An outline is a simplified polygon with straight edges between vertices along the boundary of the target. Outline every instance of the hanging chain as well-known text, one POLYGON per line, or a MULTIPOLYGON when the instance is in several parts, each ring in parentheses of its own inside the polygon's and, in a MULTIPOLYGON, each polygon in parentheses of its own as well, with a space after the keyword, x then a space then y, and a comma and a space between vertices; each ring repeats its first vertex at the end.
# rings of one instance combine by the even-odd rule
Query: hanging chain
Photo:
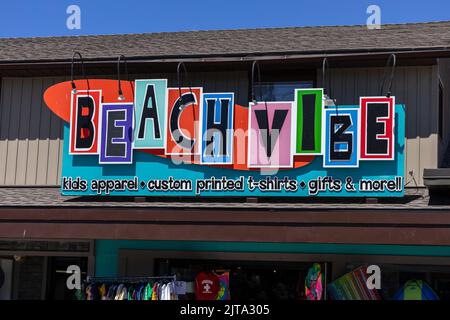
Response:
POLYGON ((74 51, 71 62, 71 82, 72 92, 75 93, 77 92, 76 86, 74 80, 74 70, 75 60, 75 56, 78 56, 81 63, 81 65, 82 77, 86 80, 88 84, 88 89, 89 87, 89 82, 86 78, 84 66, 84 60, 80 52, 76 51, 74 51))
POLYGON ((117 68, 118 86, 118 100, 125 100, 125 98, 123 95, 122 87, 121 86, 120 68, 120 64, 122 60, 123 61, 125 65, 125 72, 127 80, 129 79, 129 77, 127 65, 127 61, 125 56, 124 55, 120 55, 118 58, 117 63, 117 68))

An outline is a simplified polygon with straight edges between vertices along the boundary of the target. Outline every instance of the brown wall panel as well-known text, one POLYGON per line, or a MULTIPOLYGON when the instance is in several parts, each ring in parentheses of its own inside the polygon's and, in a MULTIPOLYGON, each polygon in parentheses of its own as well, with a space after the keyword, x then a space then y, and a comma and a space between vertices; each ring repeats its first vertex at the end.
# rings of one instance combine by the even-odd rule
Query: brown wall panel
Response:
POLYGON ((387 227, 380 228, 368 227, 350 227, 340 226, 336 227, 268 226, 224 225, 199 225, 135 224, 95 223, 91 224, 79 223, 64 224, 60 223, 0 223, 0 233, 4 238, 31 239, 117 239, 140 240, 205 241, 277 242, 298 243, 327 243, 350 244, 384 244, 407 245, 450 245, 450 228, 429 228, 409 227, 405 228, 387 227))

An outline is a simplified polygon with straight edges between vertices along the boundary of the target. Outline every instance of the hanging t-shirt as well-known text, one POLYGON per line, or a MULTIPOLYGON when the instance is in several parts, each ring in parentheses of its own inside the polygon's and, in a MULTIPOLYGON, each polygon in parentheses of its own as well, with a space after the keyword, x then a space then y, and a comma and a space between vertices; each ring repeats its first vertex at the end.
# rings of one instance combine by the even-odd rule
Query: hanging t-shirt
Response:
POLYGON ((134 298, 134 294, 135 290, 134 286, 130 286, 128 289, 127 301, 128 300, 135 300, 134 298))
POLYGON ((106 284, 102 284, 98 289, 98 290, 100 297, 101 300, 106 300, 107 289, 106 284))
POLYGON ((223 274, 217 275, 219 280, 219 289, 218 294, 216 299, 219 300, 230 300, 229 285, 229 272, 224 272, 223 274))
POLYGON ((184 281, 174 281, 173 284, 174 290, 177 295, 185 295, 187 290, 187 283, 184 281))
POLYGON ((164 284, 160 284, 158 290, 158 300, 164 300, 165 288, 166 285, 164 284))
POLYGON ((170 300, 178 300, 178 295, 177 291, 176 284, 175 282, 172 282, 169 284, 170 288, 170 300))
POLYGON ((120 284, 117 289, 115 299, 113 300, 127 300, 128 296, 128 292, 126 286, 122 284, 120 284))
POLYGON ((208 273, 202 272, 197 275, 196 280, 196 289, 195 291, 197 300, 216 300, 218 294, 219 288, 219 280, 217 276, 213 273, 208 273))
POLYGON ((109 289, 107 295, 107 299, 105 300, 114 300, 115 298, 117 286, 115 285, 111 285, 109 289))
POLYGON ((86 287, 86 299, 89 300, 98 300, 99 294, 98 290, 98 286, 95 284, 91 284, 86 287))
POLYGON ((136 300, 144 300, 144 294, 146 285, 145 283, 141 283, 138 287, 136 294, 136 300))
POLYGON ((155 283, 153 287, 151 300, 158 300, 158 283, 155 283))
POLYGON ((142 296, 141 300, 150 300, 152 299, 153 289, 151 284, 149 283, 144 287, 143 292, 144 292, 142 296))
POLYGON ((305 293, 307 300, 321 300, 322 293, 323 289, 322 284, 322 279, 321 268, 320 264, 314 262, 313 266, 309 270, 305 280, 305 293))
POLYGON ((166 295, 166 289, 167 285, 166 284, 162 284, 160 287, 160 293, 159 300, 167 300, 166 295))
POLYGON ((161 300, 171 300, 171 285, 169 284, 165 284, 163 288, 163 299, 161 300))

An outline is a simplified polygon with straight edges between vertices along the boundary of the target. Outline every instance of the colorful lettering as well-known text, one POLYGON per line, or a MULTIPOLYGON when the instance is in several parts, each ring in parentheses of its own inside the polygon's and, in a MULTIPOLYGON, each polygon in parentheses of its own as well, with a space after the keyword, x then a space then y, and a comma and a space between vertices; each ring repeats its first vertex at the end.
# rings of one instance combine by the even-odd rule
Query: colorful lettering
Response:
POLYGON ((323 102, 323 89, 295 89, 295 96, 296 120, 296 146, 295 153, 302 155, 318 155, 322 154, 322 124, 323 102))
POLYGON ((168 91, 167 128, 166 141, 166 154, 173 155, 191 155, 199 153, 198 142, 198 127, 200 106, 202 94, 202 88, 183 88, 181 91, 181 98, 179 88, 169 88, 168 91))
POLYGON ((360 159, 365 160, 394 160, 394 114, 395 97, 361 97, 360 100, 361 126, 361 142, 360 159))
POLYGON ((335 108, 325 109, 325 144, 323 162, 323 166, 327 168, 350 167, 358 167, 359 164, 357 139, 358 135, 358 124, 359 118, 357 109, 344 109, 333 107, 335 108))
POLYGON ((233 121, 234 93, 203 93, 203 101, 201 121, 201 163, 206 164, 232 164, 233 156, 233 121))
POLYGON ((127 164, 132 163, 132 150, 133 128, 133 104, 127 103, 102 104, 101 119, 102 123, 101 142, 100 159, 99 163, 104 164, 127 164))
POLYGON ((323 103, 323 89, 295 89, 295 102, 267 102, 251 103, 247 111, 235 112, 234 93, 203 93, 203 88, 167 88, 167 79, 135 80, 134 102, 119 103, 104 101, 100 90, 82 90, 72 95, 70 122, 70 154, 99 154, 100 163, 131 163, 133 149, 159 149, 154 154, 163 156, 190 155, 189 162, 210 165, 235 165, 241 168, 293 168, 296 161, 302 161, 301 156, 322 156, 323 168, 356 168, 362 160, 394 160, 395 97, 361 97, 359 106, 341 106, 325 107, 323 103), (243 159, 239 164, 237 159, 243 159), (240 141, 239 148, 236 141, 240 141))
POLYGON ((71 111, 70 134, 69 154, 98 154, 98 116, 101 99, 101 91, 81 91, 71 94, 71 111))
POLYGON ((164 149, 165 139, 165 125, 167 94, 167 79, 160 79, 156 80, 135 80, 135 127, 133 147, 135 149, 164 149))

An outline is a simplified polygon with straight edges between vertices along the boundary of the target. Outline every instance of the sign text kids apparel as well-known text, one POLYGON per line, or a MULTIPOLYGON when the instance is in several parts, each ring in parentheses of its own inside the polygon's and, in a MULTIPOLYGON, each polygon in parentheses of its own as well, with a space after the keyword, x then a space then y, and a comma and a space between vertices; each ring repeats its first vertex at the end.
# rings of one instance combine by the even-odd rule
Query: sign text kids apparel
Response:
POLYGON ((219 288, 219 280, 217 276, 213 273, 208 273, 202 272, 197 275, 196 280, 196 300, 216 300, 218 294, 219 288))

